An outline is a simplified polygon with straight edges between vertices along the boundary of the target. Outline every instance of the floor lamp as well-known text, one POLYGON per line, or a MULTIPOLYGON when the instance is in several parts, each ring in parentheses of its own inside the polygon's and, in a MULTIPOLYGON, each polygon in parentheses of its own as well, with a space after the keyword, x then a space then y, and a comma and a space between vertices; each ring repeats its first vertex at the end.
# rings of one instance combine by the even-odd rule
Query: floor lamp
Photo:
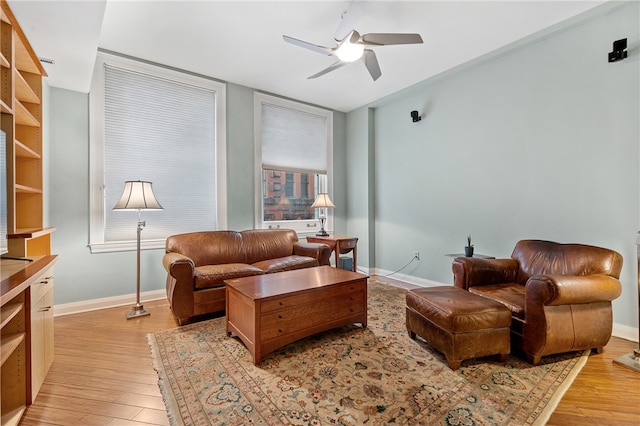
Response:
MULTIPOLYGON (((614 358, 614 363, 618 364, 631 369, 637 372, 640 372, 640 347, 632 352, 633 353, 626 354, 615 359, 614 358)), ((640 232, 638 232, 638 236, 636 242, 637 251, 638 269, 638 302, 639 313, 638 311, 639 319, 639 329, 640 327, 640 232)), ((639 340, 639 346, 640 344, 640 338, 639 340)))
POLYGON ((324 226, 326 218, 326 213, 327 208, 335 208, 335 206, 330 199, 328 193, 318 193, 317 197, 314 202, 310 207, 315 208, 321 209, 320 212, 319 218, 321 222, 321 230, 315 236, 328 236, 329 234, 325 231, 324 226))
POLYGON ((140 301, 140 261, 141 243, 140 245, 142 227, 146 226, 146 221, 141 221, 140 214, 141 210, 162 210, 163 208, 156 199, 153 193, 151 182, 141 181, 126 181, 123 193, 120 199, 113 208, 113 210, 135 210, 138 212, 137 235, 137 266, 136 303, 132 309, 127 314, 127 319, 130 319, 150 315, 150 312, 144 309, 143 305, 140 301))

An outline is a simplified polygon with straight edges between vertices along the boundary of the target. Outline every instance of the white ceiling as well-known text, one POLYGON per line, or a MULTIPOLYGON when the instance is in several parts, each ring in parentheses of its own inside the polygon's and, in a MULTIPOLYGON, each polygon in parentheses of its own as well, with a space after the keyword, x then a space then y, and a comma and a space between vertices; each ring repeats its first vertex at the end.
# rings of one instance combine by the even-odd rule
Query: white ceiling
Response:
POLYGON ((45 64, 49 86, 85 92, 89 90, 97 49, 101 48, 168 65, 234 83, 346 112, 370 103, 454 67, 479 57, 605 3, 600 1, 366 1, 355 28, 362 34, 370 32, 415 32, 421 34, 425 44, 374 47, 383 75, 374 83, 361 62, 350 64, 317 79, 308 81, 307 77, 331 65, 336 59, 283 42, 282 34, 321 45, 334 46, 333 36, 350 1, 112 1, 8 0, 9 4, 38 55, 55 61, 54 65, 45 64))

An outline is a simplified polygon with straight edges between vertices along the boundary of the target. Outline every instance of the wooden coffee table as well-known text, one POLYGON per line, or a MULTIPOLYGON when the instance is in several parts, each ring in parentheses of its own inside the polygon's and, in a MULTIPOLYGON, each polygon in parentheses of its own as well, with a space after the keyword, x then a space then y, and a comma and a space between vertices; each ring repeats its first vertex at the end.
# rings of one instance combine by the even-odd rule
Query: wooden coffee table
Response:
POLYGON ((243 342, 252 354, 255 365, 259 364, 263 356, 287 344, 322 331, 354 323, 361 323, 363 328, 367 326, 367 275, 328 266, 316 267, 236 279, 226 280, 226 330, 228 335, 236 334, 243 342))

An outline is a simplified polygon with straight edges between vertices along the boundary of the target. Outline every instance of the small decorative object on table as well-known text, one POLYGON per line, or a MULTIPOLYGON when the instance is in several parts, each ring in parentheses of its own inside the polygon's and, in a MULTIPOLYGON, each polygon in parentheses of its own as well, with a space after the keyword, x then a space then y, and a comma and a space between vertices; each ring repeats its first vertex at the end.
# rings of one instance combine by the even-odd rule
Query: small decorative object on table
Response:
POLYGON ((466 258, 467 257, 472 257, 474 252, 474 247, 471 243, 471 235, 468 235, 467 238, 467 246, 465 246, 465 250, 464 250, 466 258))

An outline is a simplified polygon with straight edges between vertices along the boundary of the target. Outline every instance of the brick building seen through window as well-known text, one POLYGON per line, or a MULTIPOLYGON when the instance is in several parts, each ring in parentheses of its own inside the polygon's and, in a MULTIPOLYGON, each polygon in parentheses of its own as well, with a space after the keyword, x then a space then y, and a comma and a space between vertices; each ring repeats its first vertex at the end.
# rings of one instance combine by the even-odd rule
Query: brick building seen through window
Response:
POLYGON ((317 193, 319 175, 312 173, 308 173, 281 171, 263 170, 263 190, 264 198, 263 202, 264 214, 264 221, 295 220, 307 220, 316 218, 316 210, 310 208, 314 201, 317 193))

